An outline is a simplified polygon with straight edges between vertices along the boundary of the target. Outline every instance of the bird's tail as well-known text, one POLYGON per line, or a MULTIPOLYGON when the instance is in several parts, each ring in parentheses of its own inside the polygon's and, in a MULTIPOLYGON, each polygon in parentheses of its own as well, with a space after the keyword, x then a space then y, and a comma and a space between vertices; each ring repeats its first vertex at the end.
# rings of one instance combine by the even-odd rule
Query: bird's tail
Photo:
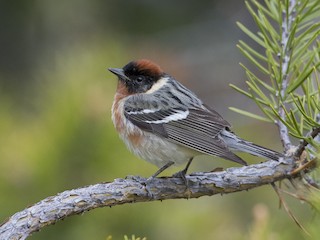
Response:
POLYGON ((262 157, 268 160, 273 160, 278 161, 279 159, 284 157, 284 155, 283 154, 267 148, 260 146, 248 141, 242 139, 238 137, 230 131, 225 130, 221 132, 221 136, 222 138, 226 143, 228 147, 232 150, 244 152, 251 154, 255 156, 262 157))

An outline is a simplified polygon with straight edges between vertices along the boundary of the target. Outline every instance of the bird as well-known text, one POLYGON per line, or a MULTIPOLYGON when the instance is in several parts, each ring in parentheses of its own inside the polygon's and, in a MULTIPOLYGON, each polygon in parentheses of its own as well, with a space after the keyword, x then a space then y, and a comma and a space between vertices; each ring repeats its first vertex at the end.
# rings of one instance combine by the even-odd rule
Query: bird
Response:
POLYGON ((231 130, 231 125, 217 112, 206 104, 190 90, 170 75, 164 72, 158 64, 146 59, 140 59, 129 62, 122 68, 108 68, 109 71, 118 77, 117 88, 112 106, 112 120, 117 131, 129 150, 139 157, 157 166, 158 170, 150 178, 155 177, 171 166, 185 164, 185 168, 173 176, 184 177, 194 157, 205 154, 218 157, 247 166, 247 162, 232 151, 240 151, 270 160, 279 161, 283 154, 255 144, 239 137, 231 130))

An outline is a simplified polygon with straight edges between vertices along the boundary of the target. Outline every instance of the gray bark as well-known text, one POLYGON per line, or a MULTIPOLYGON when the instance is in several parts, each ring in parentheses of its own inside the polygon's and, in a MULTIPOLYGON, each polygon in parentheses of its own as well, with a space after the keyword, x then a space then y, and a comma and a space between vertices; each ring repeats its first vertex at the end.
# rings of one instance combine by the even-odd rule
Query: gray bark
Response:
POLYGON ((102 183, 65 191, 54 196, 49 197, 15 214, 0 226, 0 239, 25 239, 34 232, 38 231, 44 227, 55 223, 69 216, 82 213, 99 207, 112 206, 130 203, 182 198, 197 198, 203 196, 231 193, 246 190, 285 179, 297 177, 299 174, 292 175, 295 165, 292 159, 288 159, 280 162, 272 161, 236 168, 230 168, 220 172, 198 173, 193 173, 187 176, 188 186, 187 188, 183 179, 170 177, 158 178, 150 180, 140 177, 130 176, 124 179, 116 179, 112 182, 102 183))

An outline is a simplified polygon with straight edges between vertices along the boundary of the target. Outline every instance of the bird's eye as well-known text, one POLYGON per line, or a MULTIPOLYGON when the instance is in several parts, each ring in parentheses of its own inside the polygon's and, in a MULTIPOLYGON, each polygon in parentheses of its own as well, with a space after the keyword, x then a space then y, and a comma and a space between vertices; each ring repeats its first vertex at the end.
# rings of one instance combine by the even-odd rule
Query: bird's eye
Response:
POLYGON ((138 76, 136 80, 139 82, 142 82, 144 78, 142 77, 144 76, 138 76))

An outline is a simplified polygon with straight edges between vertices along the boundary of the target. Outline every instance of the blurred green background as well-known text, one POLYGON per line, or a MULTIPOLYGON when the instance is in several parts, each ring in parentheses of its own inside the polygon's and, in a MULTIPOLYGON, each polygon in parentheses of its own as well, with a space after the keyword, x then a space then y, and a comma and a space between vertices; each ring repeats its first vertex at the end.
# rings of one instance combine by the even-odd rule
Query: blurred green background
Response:
MULTIPOLYGON (((229 88, 228 83, 244 86, 245 77, 238 63, 245 60, 236 48, 237 40, 246 38, 236 26, 235 22, 240 21, 255 29, 243 1, 174 1, 72 0, 66 1, 30 0, 26 1, 0 1, 0 217, 1 222, 12 214, 46 197, 65 190, 131 175, 149 176, 156 171, 156 167, 139 159, 128 152, 113 128, 110 112, 116 85, 116 77, 107 71, 106 67, 121 67, 133 59, 148 58, 153 60, 195 92, 209 105, 215 108, 233 125, 233 129, 241 136, 274 149, 281 150, 276 127, 246 118, 228 110, 229 105, 257 112, 255 105, 229 88)), ((197 199, 132 204, 96 210, 70 218, 33 235, 30 239, 106 239, 110 234, 115 239, 123 239, 124 235, 134 235, 151 239, 296 239, 307 238, 282 209, 278 211, 278 199, 269 185, 252 191, 222 196, 205 197, 197 199)), ((309 231, 319 236, 319 220, 310 207, 295 200, 288 199, 289 205, 309 231)), ((236 165, 220 159, 201 157, 191 165, 190 171, 208 171, 217 167, 228 167, 236 165)), ((251 164, 262 160, 245 155, 251 164)), ((176 168, 164 172, 168 175, 180 170, 176 168)))

